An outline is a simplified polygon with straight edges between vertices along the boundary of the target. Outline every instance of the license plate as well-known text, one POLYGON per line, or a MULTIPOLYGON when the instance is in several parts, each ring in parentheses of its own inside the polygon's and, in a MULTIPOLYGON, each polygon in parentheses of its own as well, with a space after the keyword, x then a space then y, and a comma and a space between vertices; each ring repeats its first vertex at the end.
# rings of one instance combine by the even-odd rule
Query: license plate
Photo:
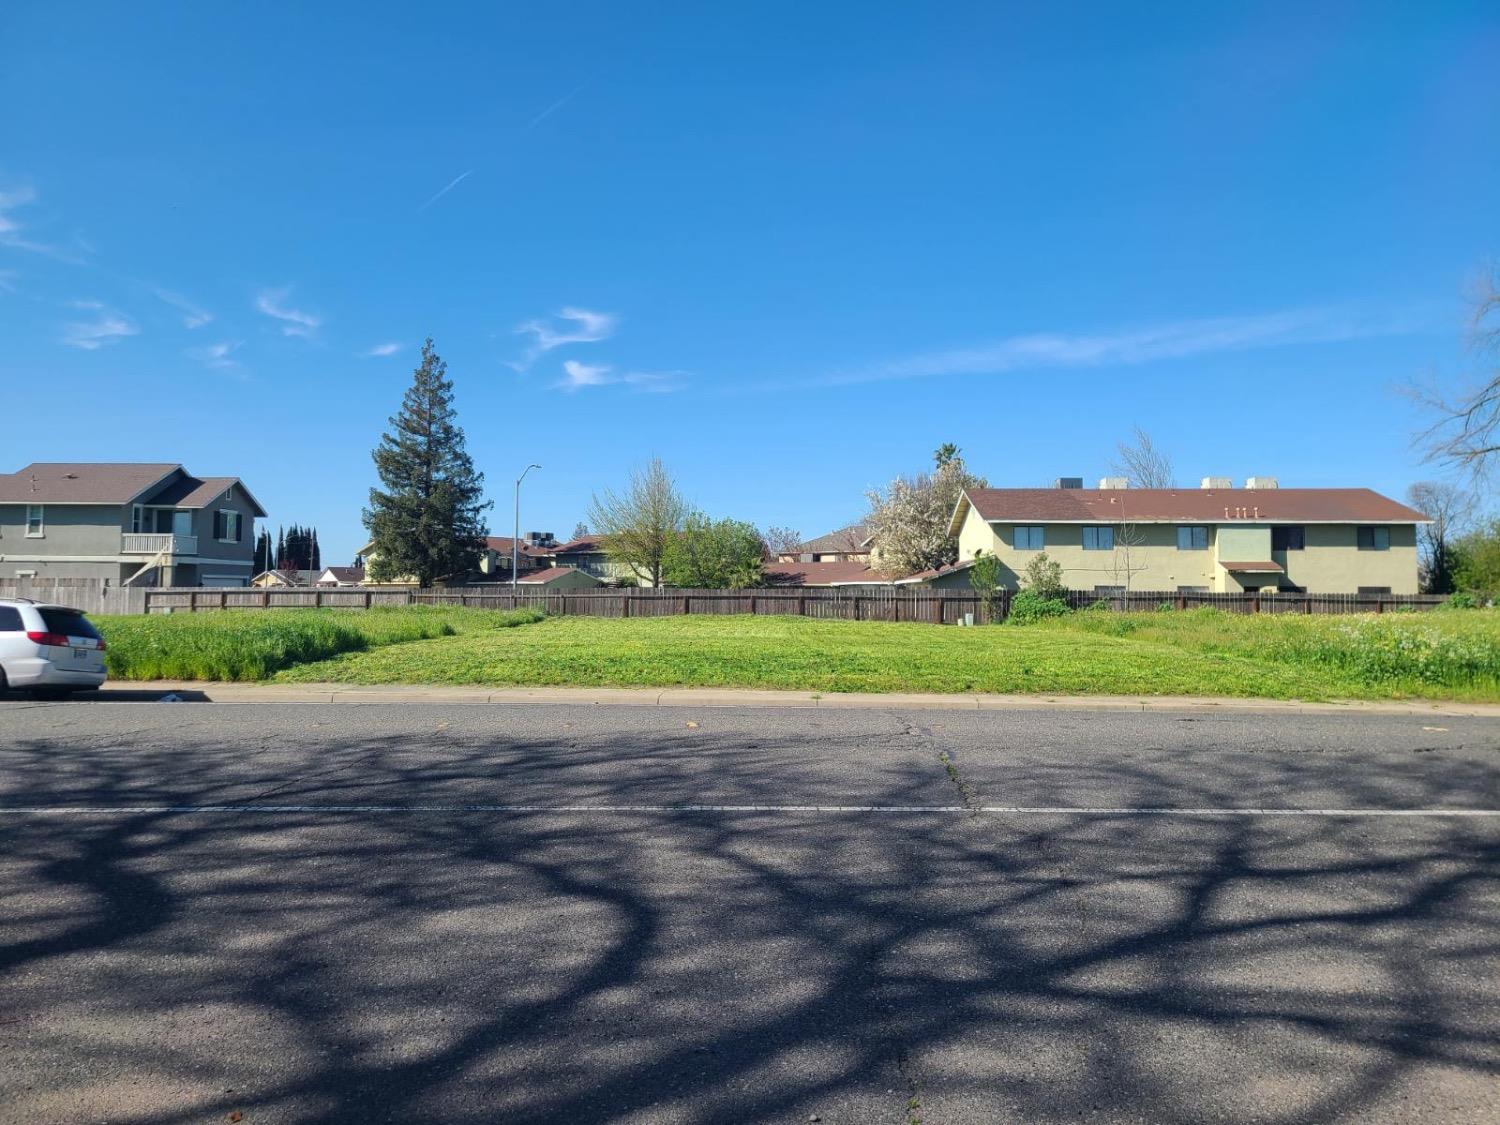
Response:
POLYGON ((72 653, 75 660, 87 660, 92 654, 92 650, 77 648, 73 648, 72 653))

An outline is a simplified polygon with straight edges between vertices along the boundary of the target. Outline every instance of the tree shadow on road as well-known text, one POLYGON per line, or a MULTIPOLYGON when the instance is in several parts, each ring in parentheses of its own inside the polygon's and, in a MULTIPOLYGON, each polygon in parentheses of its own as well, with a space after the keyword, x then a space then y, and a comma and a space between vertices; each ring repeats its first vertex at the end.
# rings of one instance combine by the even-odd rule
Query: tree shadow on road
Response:
MULTIPOLYGON (((440 746, 333 731, 293 777, 205 737, 201 753, 98 748, 63 758, 61 743, 37 739, 4 750, 4 806, 279 805, 297 811, 11 816, 0 822, 0 1010, 2 1119, 191 1122, 243 1111, 246 1120, 673 1122, 988 1120, 1196 1122, 1212 1116, 1280 1123, 1400 1117, 1401 1099, 1444 1088, 1450 1106, 1478 1105, 1500 1077, 1500 830, 1483 821, 898 814, 472 812, 464 804, 790 804, 817 784, 817 773, 760 739, 657 731, 610 737, 454 737, 440 746)), ((1093 770, 1136 806, 1215 804, 1237 785, 1233 770, 1192 782, 1164 751, 1099 762, 1093 770)), ((859 789, 859 804, 924 804, 943 768, 924 744, 859 789)), ((1414 790, 1410 768, 1375 760, 1347 791, 1372 803, 1414 790)), ((1245 766, 1241 786, 1309 783, 1308 763, 1291 757, 1245 766)), ((1442 801, 1453 780, 1435 771, 1416 795, 1442 801)), ((1465 782, 1495 792, 1495 775, 1470 764, 1465 782)))

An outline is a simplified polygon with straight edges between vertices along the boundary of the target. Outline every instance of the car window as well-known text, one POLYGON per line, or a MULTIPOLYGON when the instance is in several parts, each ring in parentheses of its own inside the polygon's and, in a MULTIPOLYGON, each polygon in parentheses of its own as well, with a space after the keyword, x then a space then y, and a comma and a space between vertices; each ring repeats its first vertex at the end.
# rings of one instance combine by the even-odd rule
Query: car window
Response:
POLYGON ((19 610, 13 607, 0 606, 0 632, 20 632, 24 630, 19 610))
POLYGON ((90 621, 79 611, 54 608, 42 608, 37 611, 42 618, 48 632, 69 636, 99 639, 100 635, 90 621))

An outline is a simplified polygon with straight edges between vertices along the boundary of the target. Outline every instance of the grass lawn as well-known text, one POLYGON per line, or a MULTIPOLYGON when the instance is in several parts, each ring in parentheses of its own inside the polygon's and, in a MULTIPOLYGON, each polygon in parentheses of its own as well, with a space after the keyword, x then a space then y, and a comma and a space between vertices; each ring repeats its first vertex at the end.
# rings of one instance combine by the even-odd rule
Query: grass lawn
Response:
POLYGON ((180 615, 102 616, 94 619, 107 644, 106 658, 109 678, 125 680, 178 679, 233 681, 265 679, 281 669, 324 660, 337 654, 365 652, 383 646, 425 639, 459 636, 538 621, 541 614, 525 610, 503 613, 466 609, 417 607, 396 609, 346 610, 291 609, 212 612, 180 615))
POLYGON ((490 629, 467 622, 456 634, 352 651, 316 662, 284 666, 273 678, 295 682, 494 684, 501 685, 741 686, 829 692, 876 691, 1174 694, 1316 699, 1418 697, 1500 701, 1500 614, 1482 611, 1372 616, 1238 616, 1209 611, 1148 614, 1082 613, 1036 625, 975 628, 812 620, 787 616, 687 617, 617 620, 581 617, 549 619, 523 628, 490 629))

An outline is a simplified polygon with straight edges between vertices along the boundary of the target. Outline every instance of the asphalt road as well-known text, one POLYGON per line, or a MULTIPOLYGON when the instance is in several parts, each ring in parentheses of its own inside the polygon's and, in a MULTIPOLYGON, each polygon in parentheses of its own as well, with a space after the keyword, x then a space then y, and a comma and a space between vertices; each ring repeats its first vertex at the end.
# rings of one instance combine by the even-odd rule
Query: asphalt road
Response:
POLYGON ((1500 1118, 1500 818, 1500 760, 1495 719, 1234 713, 929 712, 547 706, 127 705, 0 704, 0 1122, 265 1122, 924 1122, 1492 1122, 1500 1118))

